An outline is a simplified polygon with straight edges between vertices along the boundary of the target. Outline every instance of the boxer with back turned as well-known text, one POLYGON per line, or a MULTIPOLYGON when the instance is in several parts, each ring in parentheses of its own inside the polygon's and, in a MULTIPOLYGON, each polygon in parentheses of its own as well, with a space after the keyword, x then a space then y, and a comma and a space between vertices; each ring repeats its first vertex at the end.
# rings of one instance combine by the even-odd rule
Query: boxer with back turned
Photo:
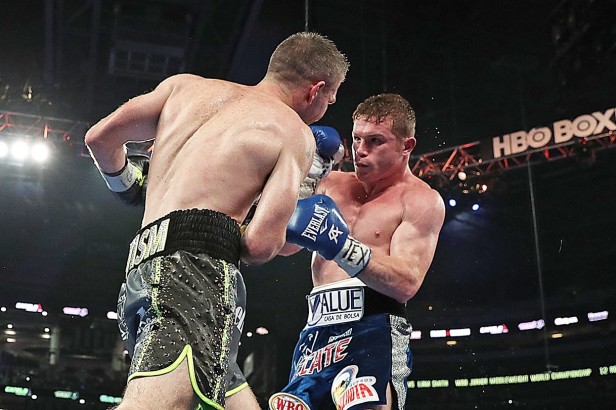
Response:
POLYGON ((335 101, 337 91, 348 71, 348 62, 329 39, 315 33, 298 33, 281 42, 272 55, 265 78, 255 86, 249 86, 185 74, 173 76, 161 82, 152 92, 133 98, 91 128, 84 138, 89 150, 109 188, 129 204, 146 199, 142 225, 131 245, 124 283, 118 301, 118 317, 121 334, 131 355, 128 383, 120 408, 194 409, 198 405, 207 409, 240 408, 259 408, 241 376, 229 378, 229 361, 237 298, 240 260, 253 264, 263 263, 274 257, 284 244, 286 225, 295 207, 301 183, 312 166, 316 140, 307 124, 318 121, 335 101), (153 140, 152 160, 127 158, 126 142, 153 140), (240 225, 258 196, 260 204, 245 231, 241 232, 240 225), (147 196, 142 196, 145 170, 147 174, 147 196))

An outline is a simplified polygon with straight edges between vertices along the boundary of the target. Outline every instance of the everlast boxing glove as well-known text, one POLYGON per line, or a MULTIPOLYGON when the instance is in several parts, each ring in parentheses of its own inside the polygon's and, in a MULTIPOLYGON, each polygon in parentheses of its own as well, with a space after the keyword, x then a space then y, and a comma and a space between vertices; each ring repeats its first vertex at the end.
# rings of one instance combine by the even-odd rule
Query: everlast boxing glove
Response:
POLYGON ((371 249, 349 235, 349 229, 337 206, 331 198, 325 195, 319 194, 300 200, 286 228, 287 242, 293 243, 312 251, 316 251, 319 255, 328 260, 333 260, 352 277, 357 276, 367 265, 371 256, 371 249))

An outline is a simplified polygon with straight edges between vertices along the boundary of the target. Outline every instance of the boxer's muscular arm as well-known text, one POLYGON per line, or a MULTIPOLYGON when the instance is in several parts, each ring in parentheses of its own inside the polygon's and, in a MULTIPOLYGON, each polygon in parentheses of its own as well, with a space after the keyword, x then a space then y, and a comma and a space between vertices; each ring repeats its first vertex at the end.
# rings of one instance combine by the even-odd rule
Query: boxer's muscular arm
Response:
POLYGON ((392 236, 389 256, 374 249, 370 262, 358 276, 368 286, 403 303, 405 303, 416 294, 422 284, 435 252, 439 234, 444 220, 445 210, 443 200, 437 192, 432 190, 425 190, 419 198, 415 197, 413 201, 413 212, 406 212, 401 223, 392 236))
POLYGON ((155 138, 159 117, 164 105, 172 91, 174 82, 171 78, 160 83, 157 88, 151 92, 131 99, 125 103, 116 110, 89 129, 85 137, 85 142, 93 158, 101 170, 106 173, 113 173, 122 169, 126 162, 126 150, 124 144, 130 141, 145 141, 155 138))
POLYGON ((299 138, 299 143, 293 143, 285 142, 277 162, 264 187, 253 217, 242 236, 241 247, 241 258, 243 262, 250 264, 259 264, 264 263, 276 256, 285 243, 286 226, 296 206, 300 184, 310 169, 315 149, 315 143, 307 127, 304 128, 304 138, 299 138))

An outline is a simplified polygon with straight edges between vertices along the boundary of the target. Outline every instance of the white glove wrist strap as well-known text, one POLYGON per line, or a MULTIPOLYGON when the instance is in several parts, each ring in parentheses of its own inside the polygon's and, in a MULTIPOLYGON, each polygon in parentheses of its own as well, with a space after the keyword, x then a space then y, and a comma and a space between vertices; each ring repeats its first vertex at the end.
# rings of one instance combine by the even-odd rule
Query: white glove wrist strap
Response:
POLYGON ((333 260, 352 277, 356 276, 366 267, 370 260, 371 256, 371 251, 369 247, 358 241, 349 235, 347 238, 343 247, 333 260))
POLYGON ((113 192, 123 192, 128 190, 142 175, 142 171, 131 162, 127 160, 127 162, 123 169, 116 173, 108 174, 99 169, 99 170, 109 189, 113 192))

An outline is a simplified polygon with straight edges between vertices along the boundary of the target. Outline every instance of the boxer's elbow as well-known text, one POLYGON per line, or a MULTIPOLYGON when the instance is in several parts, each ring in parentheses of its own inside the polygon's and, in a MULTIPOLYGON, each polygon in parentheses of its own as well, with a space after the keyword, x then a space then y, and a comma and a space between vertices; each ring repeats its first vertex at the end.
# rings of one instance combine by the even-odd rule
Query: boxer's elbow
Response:
POLYGON ((406 303, 416 295, 420 288, 422 284, 425 273, 421 273, 417 269, 413 274, 405 276, 405 279, 400 285, 397 289, 397 293, 394 297, 398 302, 402 303, 406 303))
POLYGON ((90 148, 95 147, 99 145, 101 145, 101 134, 98 129, 99 127, 95 125, 89 129, 86 134, 84 140, 86 146, 90 148))
POLYGON ((252 265, 259 265, 268 262, 276 256, 284 245, 284 238, 255 238, 247 237, 244 235, 241 242, 241 250, 240 257, 243 262, 252 265))
POLYGON ((394 296, 395 300, 400 303, 406 303, 412 298, 413 298, 418 291, 419 287, 412 284, 408 284, 398 289, 398 291, 394 296))

